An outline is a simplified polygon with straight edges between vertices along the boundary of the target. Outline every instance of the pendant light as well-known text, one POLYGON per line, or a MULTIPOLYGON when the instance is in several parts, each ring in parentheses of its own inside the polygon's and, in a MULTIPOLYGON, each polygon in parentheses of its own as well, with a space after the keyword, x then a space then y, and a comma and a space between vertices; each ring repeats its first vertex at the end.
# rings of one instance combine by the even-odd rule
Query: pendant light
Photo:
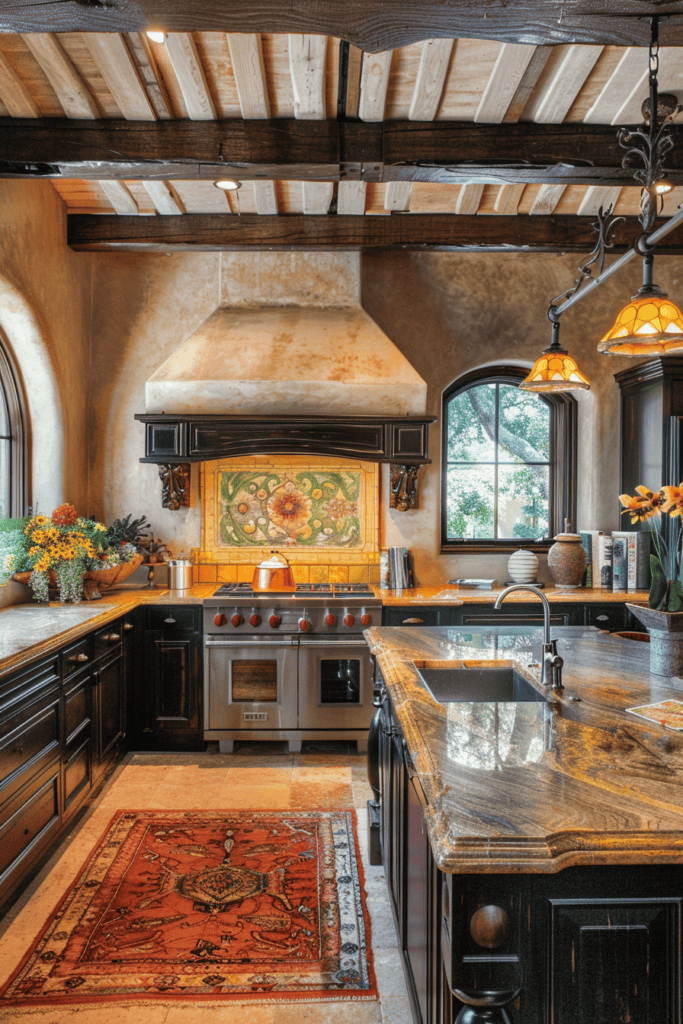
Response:
POLYGON ((609 355, 646 356, 683 353, 683 313, 653 281, 653 250, 647 239, 662 208, 664 194, 672 188, 662 174, 665 155, 673 148, 674 142, 668 124, 680 109, 676 97, 668 94, 659 95, 657 77, 659 63, 658 20, 656 16, 651 19, 651 37, 649 51, 649 97, 643 104, 644 127, 632 131, 623 127, 618 134, 619 143, 627 152, 622 164, 625 168, 637 166, 634 176, 641 184, 640 221, 644 232, 636 239, 633 249, 643 256, 643 285, 619 313, 613 326, 600 341, 597 350, 609 355))
POLYGON ((683 353, 683 315, 678 307, 652 280, 653 255, 649 253, 643 259, 643 284, 631 301, 618 315, 614 324, 598 345, 598 351, 608 354, 635 356, 683 353))
POLYGON ((559 339, 560 326, 559 319, 553 319, 551 345, 542 352, 525 380, 518 386, 522 389, 535 392, 553 392, 586 389, 590 388, 589 382, 579 369, 575 361, 561 345, 559 339))

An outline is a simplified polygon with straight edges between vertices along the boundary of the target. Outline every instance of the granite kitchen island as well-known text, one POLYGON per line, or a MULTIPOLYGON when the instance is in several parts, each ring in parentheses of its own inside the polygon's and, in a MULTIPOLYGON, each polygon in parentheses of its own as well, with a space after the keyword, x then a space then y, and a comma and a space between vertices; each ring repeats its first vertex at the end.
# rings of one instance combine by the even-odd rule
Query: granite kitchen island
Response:
POLYGON ((681 1020, 681 909, 683 895, 683 735, 631 715, 627 708, 683 695, 649 674, 648 645, 582 629, 554 630, 564 665, 564 691, 548 693, 539 683, 541 630, 524 629, 380 628, 365 633, 378 664, 381 845, 416 1021, 504 1024, 599 1024, 673 1024, 681 1020), (546 701, 441 703, 433 698, 419 672, 474 663, 512 664, 546 701))

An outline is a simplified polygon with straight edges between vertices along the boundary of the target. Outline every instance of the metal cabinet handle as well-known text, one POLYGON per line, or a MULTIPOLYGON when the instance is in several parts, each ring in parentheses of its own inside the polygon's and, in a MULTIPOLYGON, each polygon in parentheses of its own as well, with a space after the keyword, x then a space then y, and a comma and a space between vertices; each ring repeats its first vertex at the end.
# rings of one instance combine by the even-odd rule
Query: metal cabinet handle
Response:
POLYGON ((608 621, 609 617, 607 615, 603 614, 598 616, 597 617, 596 621, 608 621))
POLYGON ((78 653, 80 654, 70 656, 68 660, 71 663, 77 662, 84 663, 89 661, 89 656, 84 653, 78 653))
POLYGON ((167 624, 176 624, 177 619, 176 621, 174 618, 170 617, 163 621, 167 624))
POLYGON ((119 641, 121 639, 121 635, 117 633, 111 633, 107 635, 106 634, 105 639, 111 642, 119 641))
POLYGON ((24 749, 23 745, 19 745, 18 747, 14 748, 13 753, 18 753, 22 757, 24 749))
POLYGON ((423 624, 425 621, 419 618, 413 617, 403 620, 402 624, 423 624))
POLYGON ((134 624, 127 622, 123 624, 123 630, 127 631, 131 630, 135 628, 134 624))

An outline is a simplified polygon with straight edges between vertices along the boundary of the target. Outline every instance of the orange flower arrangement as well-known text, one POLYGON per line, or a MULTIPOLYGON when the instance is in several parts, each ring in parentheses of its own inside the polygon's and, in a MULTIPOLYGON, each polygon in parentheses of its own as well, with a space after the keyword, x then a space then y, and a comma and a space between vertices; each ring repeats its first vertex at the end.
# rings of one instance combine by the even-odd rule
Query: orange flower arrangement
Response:
POLYGON ((683 481, 677 486, 664 486, 655 492, 642 485, 636 487, 636 495, 632 497, 626 494, 620 495, 620 501, 624 508, 622 514, 630 514, 632 524, 655 520, 648 526, 656 553, 650 555, 652 581, 649 596, 649 607, 670 612, 680 611, 683 606, 683 559, 681 555, 681 526, 683 514, 683 481), (662 520, 663 515, 669 515, 669 520, 662 520))

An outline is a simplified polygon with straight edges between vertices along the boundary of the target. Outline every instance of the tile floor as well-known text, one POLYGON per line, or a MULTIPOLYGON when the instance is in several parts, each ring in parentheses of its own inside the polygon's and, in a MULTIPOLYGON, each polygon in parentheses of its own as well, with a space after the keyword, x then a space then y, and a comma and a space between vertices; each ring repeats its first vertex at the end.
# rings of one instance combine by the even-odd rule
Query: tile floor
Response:
POLYGON ((208 808, 315 809, 356 807, 358 818, 358 835, 364 867, 368 909, 371 917, 372 945, 380 995, 380 1002, 222 1006, 125 1003, 63 1008, 0 1008, 0 1021, 42 1024, 141 1024, 233 1024, 412 1024, 412 1020, 383 871, 368 864, 366 802, 370 795, 363 755, 356 754, 353 744, 305 745, 301 754, 286 754, 286 744, 237 744, 235 755, 221 755, 211 747, 206 754, 128 754, 109 779, 100 797, 66 836, 53 856, 0 922, 0 985, 4 983, 28 948, 55 904, 73 879, 116 810, 157 808, 178 809, 208 808))

